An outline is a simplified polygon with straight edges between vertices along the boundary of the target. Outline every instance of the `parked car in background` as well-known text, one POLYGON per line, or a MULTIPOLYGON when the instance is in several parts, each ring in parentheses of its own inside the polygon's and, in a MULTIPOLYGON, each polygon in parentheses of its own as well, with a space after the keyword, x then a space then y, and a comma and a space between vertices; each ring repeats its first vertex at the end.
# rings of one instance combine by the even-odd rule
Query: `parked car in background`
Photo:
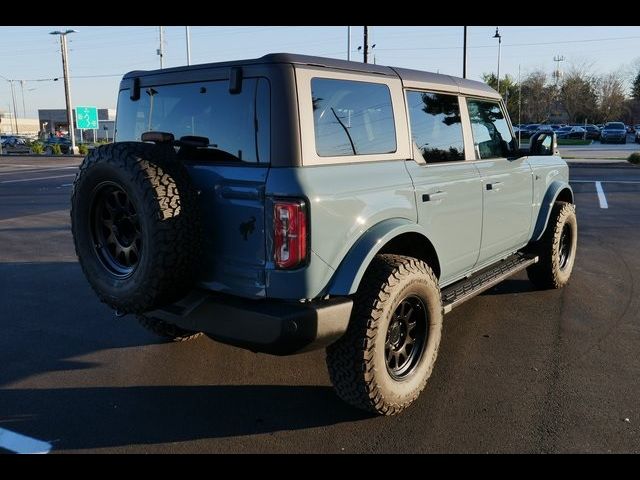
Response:
POLYGON ((599 140, 601 135, 601 131, 596 125, 590 124, 585 125, 587 126, 581 125, 580 126, 581 128, 586 129, 587 134, 586 137, 588 139, 595 140, 599 140))
POLYGON ((5 136, 0 140, 2 143, 2 149, 3 153, 30 153, 30 148, 28 142, 23 138, 15 136, 5 136))
MULTIPOLYGON (((634 138, 636 143, 640 143, 640 128, 636 128, 634 138)), ((635 126, 638 127, 640 127, 640 125, 635 126)))
POLYGON ((51 154, 53 149, 53 145, 59 145, 62 153, 67 155, 70 151, 71 147, 71 142, 68 138, 64 137, 57 137, 53 136, 55 137, 51 137, 45 141, 45 154, 51 154))
POLYGON ((539 124, 531 124, 527 125, 524 125, 522 130, 520 134, 522 139, 528 139, 542 126, 539 124))
POLYGON ((576 126, 567 126, 559 129, 556 133, 558 139, 584 139, 586 130, 582 127, 576 126))
POLYGON ((601 143, 626 143, 627 130, 623 122, 608 122, 604 127, 601 133, 601 137, 600 139, 601 143))

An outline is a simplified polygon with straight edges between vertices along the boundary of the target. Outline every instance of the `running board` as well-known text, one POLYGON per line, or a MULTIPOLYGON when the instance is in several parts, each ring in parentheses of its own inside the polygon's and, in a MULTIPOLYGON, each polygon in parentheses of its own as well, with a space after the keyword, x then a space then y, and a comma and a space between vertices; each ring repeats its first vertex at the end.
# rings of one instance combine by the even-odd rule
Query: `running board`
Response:
POLYGON ((538 261, 538 257, 517 253, 501 261, 482 270, 468 278, 442 289, 441 294, 444 314, 448 313, 455 307, 483 292, 491 288, 514 274, 523 270, 538 261))

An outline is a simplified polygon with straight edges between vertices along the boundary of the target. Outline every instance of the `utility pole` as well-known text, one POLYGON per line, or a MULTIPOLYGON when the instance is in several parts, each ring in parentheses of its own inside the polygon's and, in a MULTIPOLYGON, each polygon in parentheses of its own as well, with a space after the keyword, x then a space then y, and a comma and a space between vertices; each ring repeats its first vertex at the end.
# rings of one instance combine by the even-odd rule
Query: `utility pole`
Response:
POLYGON ((368 63, 368 26, 364 26, 364 35, 363 52, 364 64, 368 63))
POLYGON ((24 80, 20 80, 21 90, 22 99, 23 111, 23 118, 26 118, 25 98, 24 95, 24 80))
POLYGON ((159 55, 160 59, 160 69, 164 68, 163 67, 163 57, 164 51, 163 47, 164 41, 164 35, 163 26, 159 26, 159 42, 160 44, 158 49, 157 50, 157 55, 159 55))
POLYGON ((77 152, 75 138, 75 131, 73 121, 72 107, 70 87, 68 62, 67 57, 68 54, 67 49, 67 40, 66 38, 67 34, 77 32, 74 30, 67 30, 63 32, 59 31, 50 32, 51 35, 60 35, 61 44, 62 58, 64 78, 65 94, 67 117, 69 128, 69 133, 71 141, 71 151, 73 155, 77 152))
MULTIPOLYGON (((11 89, 13 106, 14 112, 13 111, 14 122, 16 130, 16 134, 18 133, 17 130, 18 126, 17 125, 17 118, 16 105, 13 84, 14 80, 9 79, 1 75, 0 76, 0 77, 9 83, 10 83, 11 89)), ((9 104, 9 108, 11 111, 11 107, 9 104)), ((10 115, 11 117, 11 113, 10 111, 10 115)))
POLYGON ((521 72, 521 67, 519 63, 518 70, 518 85, 519 89, 518 98, 518 126, 519 124, 518 131, 518 143, 520 146, 521 142, 521 124, 522 126, 521 117, 521 112, 522 98, 521 91, 522 93, 521 72))
POLYGON ((351 39, 351 30, 350 26, 347 26, 347 60, 350 61, 351 39))
POLYGON ((17 111, 15 97, 14 89, 13 80, 10 80, 9 82, 11 86, 12 99, 13 103, 14 116, 14 120, 16 132, 16 135, 20 134, 19 133, 17 118, 17 111))
POLYGON ((463 78, 467 79, 467 25, 462 28, 464 29, 463 38, 463 78))
POLYGON ((191 65, 191 56, 190 35, 190 28, 189 26, 185 26, 186 41, 187 57, 187 65, 191 65))
POLYGON ((556 87, 558 84, 561 76, 562 76, 560 68, 560 63, 564 61, 565 57, 561 55, 555 55, 553 59, 556 64, 557 64, 556 69, 554 72, 554 76, 556 80, 556 87))

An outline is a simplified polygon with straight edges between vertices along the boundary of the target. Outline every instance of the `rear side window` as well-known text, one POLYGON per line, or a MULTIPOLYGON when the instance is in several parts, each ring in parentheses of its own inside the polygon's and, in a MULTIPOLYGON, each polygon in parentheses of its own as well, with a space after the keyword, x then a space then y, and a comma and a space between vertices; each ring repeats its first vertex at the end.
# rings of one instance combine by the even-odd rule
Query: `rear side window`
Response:
POLYGON ((407 91, 407 100, 413 141, 427 163, 465 160, 464 144, 458 96, 443 94, 412 91, 407 91))
POLYGON ((387 85, 356 81, 318 78, 311 79, 316 151, 319 156, 326 157, 394 153, 396 149, 396 136, 390 91, 387 85))
POLYGON ((476 146, 481 159, 510 157, 516 150, 515 140, 512 135, 505 117, 498 102, 471 99, 467 99, 467 102, 474 140, 476 146))
POLYGON ((141 88, 140 99, 134 102, 129 98, 129 90, 121 90, 118 102, 116 129, 116 141, 140 141, 143 133, 149 131, 171 132, 177 140, 184 136, 207 137, 209 146, 188 152, 188 157, 212 161, 258 163, 269 163, 270 113, 270 97, 268 80, 261 78, 243 79, 242 90, 239 94, 230 94, 228 80, 218 81, 145 87, 141 88))

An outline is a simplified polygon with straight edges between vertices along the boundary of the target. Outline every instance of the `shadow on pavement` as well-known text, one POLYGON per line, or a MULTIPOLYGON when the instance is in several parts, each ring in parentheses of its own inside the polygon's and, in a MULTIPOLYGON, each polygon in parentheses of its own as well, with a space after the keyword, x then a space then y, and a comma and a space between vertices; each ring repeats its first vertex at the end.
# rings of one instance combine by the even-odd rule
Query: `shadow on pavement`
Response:
POLYGON ((486 295, 490 296, 495 295, 511 294, 531 292, 536 291, 536 289, 530 281, 526 279, 509 278, 492 288, 482 293, 481 295, 486 295))
MULTIPOLYGON (((232 359, 225 359, 215 350, 203 343, 215 356, 209 359, 202 351, 175 344, 146 356, 144 348, 160 343, 155 336, 143 330, 131 316, 115 320, 111 311, 99 302, 85 280, 77 263, 0 263, 0 411, 0 427, 52 442, 55 449, 79 449, 175 442, 310 428, 363 419, 370 416, 344 404, 328 386, 240 385, 247 377, 240 350, 232 359), (42 388, 31 388, 34 377, 62 371, 75 373, 67 378, 73 384, 56 387, 44 376, 42 388), (101 370, 104 356, 119 363, 112 372, 134 382, 134 386, 99 386, 114 381, 109 371, 101 370), (165 385, 178 379, 180 384, 191 369, 199 369, 200 376, 195 385, 165 385), (215 368, 203 374, 203 366, 216 365, 225 375, 215 368), (188 361, 211 362, 188 366, 188 361), (83 358, 96 353, 95 360, 83 358), (156 372, 171 368, 166 375, 156 372), (29 387, 20 386, 20 381, 26 381, 29 387), (148 384, 136 387, 136 381, 148 384), (205 382, 231 384, 212 385, 205 382)), ((259 361, 258 357, 249 357, 249 365, 259 361)), ((284 363, 279 368, 290 367, 297 365, 284 363)))
POLYGON ((320 386, 288 386, 257 385, 253 386, 163 386, 96 388, 22 389, 5 390, 0 397, 0 426, 53 443, 54 450, 95 448, 176 442, 257 434, 317 427, 370 418, 370 414, 351 408, 338 399, 330 387, 320 386))

